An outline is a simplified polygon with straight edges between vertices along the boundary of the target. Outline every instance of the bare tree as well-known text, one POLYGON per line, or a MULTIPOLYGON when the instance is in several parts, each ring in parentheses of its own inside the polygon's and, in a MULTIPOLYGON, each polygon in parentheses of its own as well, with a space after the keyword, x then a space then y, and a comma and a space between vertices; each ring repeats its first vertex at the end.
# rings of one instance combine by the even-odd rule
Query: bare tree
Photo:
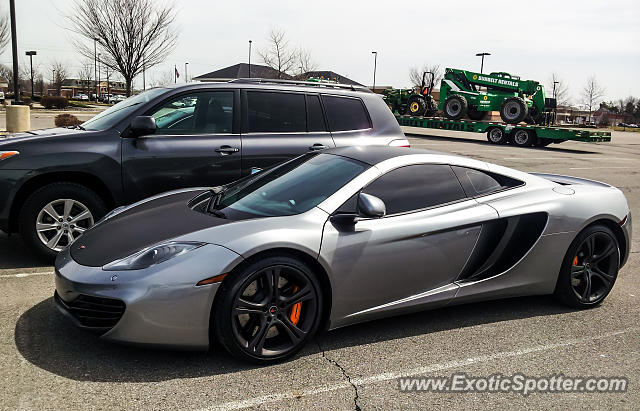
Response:
POLYGON ((11 38, 11 33, 10 29, 9 16, 4 10, 0 10, 0 53, 2 52, 9 42, 11 38))
POLYGON ((299 57, 298 50, 292 47, 289 42, 284 31, 276 29, 271 29, 268 40, 269 46, 265 49, 259 51, 258 53, 265 64, 271 68, 277 71, 277 78, 283 78, 285 74, 288 74, 294 70, 299 57))
POLYGON ((547 83, 547 87, 546 92, 547 96, 552 96, 554 89, 554 82, 555 84, 555 95, 556 101, 558 105, 570 105, 570 94, 568 84, 554 71, 549 78, 547 83))
POLYGON ((63 81, 67 78, 68 74, 66 66, 60 61, 54 60, 51 64, 51 69, 52 75, 51 80, 51 84, 55 89, 57 96, 60 96, 63 83, 63 81))
POLYGON ((92 88, 93 88, 94 70, 93 63, 89 61, 82 62, 82 64, 77 74, 80 81, 85 83, 86 94, 89 95, 92 88))
POLYGON ((44 77, 42 73, 38 73, 36 78, 35 76, 34 81, 34 86, 40 96, 44 96, 44 85, 45 87, 44 77))
POLYGON ((166 86, 174 84, 174 72, 173 68, 168 71, 163 71, 159 73, 155 73, 151 78, 149 82, 149 88, 166 86))
POLYGON ((582 100, 583 104, 588 108, 589 114, 588 121, 592 121, 592 114, 593 108, 598 105, 598 100, 602 98, 605 94, 605 90, 597 81, 593 75, 588 78, 586 83, 582 91, 582 100))
POLYGON ((305 73, 308 73, 317 70, 317 64, 313 60, 309 51, 302 47, 300 47, 297 52, 297 60, 298 64, 297 65, 298 74, 301 78, 305 73))
MULTIPOLYGON (((435 64, 431 65, 425 64, 420 68, 414 67, 410 69, 409 77, 411 84, 415 88, 421 87, 423 73, 428 72, 434 73, 434 85, 438 87, 443 77, 443 71, 440 66, 441 65, 435 64)), ((430 80, 427 76, 426 81, 430 80)))
POLYGON ((71 23, 72 30, 81 35, 84 41, 76 41, 75 45, 79 52, 86 57, 94 59, 93 40, 97 42, 99 51, 102 55, 101 62, 111 69, 120 73, 125 81, 127 96, 131 95, 132 81, 144 68, 148 69, 164 61, 176 46, 177 32, 173 27, 176 16, 173 4, 158 5, 151 0, 74 0, 74 14, 68 17, 71 23))

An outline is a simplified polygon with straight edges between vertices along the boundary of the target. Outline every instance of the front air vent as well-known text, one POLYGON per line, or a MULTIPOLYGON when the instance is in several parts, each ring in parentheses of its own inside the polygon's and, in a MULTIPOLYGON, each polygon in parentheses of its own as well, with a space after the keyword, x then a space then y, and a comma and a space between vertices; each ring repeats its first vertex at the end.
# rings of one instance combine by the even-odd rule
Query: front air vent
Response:
POLYGON ((57 303, 61 305, 66 311, 78 321, 79 325, 102 333, 106 332, 115 326, 125 312, 125 303, 121 300, 109 298, 91 296, 80 294, 77 298, 70 302, 65 302, 56 294, 55 296, 57 303))

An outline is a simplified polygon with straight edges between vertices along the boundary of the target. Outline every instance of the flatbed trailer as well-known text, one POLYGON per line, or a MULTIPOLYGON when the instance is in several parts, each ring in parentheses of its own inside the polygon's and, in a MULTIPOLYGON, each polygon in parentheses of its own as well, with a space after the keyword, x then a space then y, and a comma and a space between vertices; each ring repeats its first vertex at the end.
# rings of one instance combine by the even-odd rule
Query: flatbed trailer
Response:
POLYGON ((481 133, 486 133, 488 142, 495 144, 503 144, 510 143, 520 147, 539 146, 546 146, 553 143, 560 143, 565 141, 600 142, 611 142, 611 132, 594 130, 523 124, 508 124, 499 122, 464 120, 451 120, 441 117, 418 117, 396 114, 396 119, 401 126, 481 133))

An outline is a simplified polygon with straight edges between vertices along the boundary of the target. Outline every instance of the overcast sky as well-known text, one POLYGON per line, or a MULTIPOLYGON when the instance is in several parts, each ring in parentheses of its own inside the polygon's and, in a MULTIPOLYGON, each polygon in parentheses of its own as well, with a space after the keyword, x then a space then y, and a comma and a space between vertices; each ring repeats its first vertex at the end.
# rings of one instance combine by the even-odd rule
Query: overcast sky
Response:
MULTIPOLYGON (((592 74, 606 88, 606 99, 616 99, 630 95, 640 96, 640 0, 578 1, 410 1, 343 1, 325 0, 320 2, 240 0, 226 1, 202 0, 176 0, 179 33, 178 46, 165 63, 151 70, 147 78, 158 77, 173 71, 174 63, 182 76, 185 62, 189 62, 189 76, 198 75, 247 60, 249 38, 253 41, 254 51, 251 62, 260 63, 256 49, 267 46, 265 40, 272 27, 284 30, 292 44, 305 46, 320 70, 331 70, 367 85, 373 82, 373 50, 378 51, 377 85, 408 86, 409 69, 426 63, 479 71, 480 61, 474 54, 483 51, 492 53, 485 61, 485 71, 505 71, 545 83, 555 70, 569 85, 573 103, 579 102, 579 95, 587 78, 592 74)), ((38 52, 34 62, 47 78, 51 77, 49 65, 53 59, 64 60, 73 75, 77 72, 83 59, 71 47, 72 33, 65 29, 65 14, 72 12, 70 0, 16 0, 19 56, 22 62, 27 62, 24 52, 31 48, 38 52)), ((0 56, 0 64, 11 64, 11 53, 8 45, 0 56)))

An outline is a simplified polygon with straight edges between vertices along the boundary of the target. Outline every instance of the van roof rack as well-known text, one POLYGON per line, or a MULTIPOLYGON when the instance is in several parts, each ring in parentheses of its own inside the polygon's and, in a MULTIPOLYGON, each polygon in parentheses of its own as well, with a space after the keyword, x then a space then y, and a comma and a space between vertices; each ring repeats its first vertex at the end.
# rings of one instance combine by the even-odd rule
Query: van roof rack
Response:
POLYGON ((355 91, 369 92, 372 93, 372 91, 366 87, 347 84, 332 83, 324 82, 301 81, 293 80, 274 79, 256 78, 239 78, 228 81, 231 83, 256 84, 278 84, 302 86, 313 87, 320 87, 341 89, 345 89, 355 91))

